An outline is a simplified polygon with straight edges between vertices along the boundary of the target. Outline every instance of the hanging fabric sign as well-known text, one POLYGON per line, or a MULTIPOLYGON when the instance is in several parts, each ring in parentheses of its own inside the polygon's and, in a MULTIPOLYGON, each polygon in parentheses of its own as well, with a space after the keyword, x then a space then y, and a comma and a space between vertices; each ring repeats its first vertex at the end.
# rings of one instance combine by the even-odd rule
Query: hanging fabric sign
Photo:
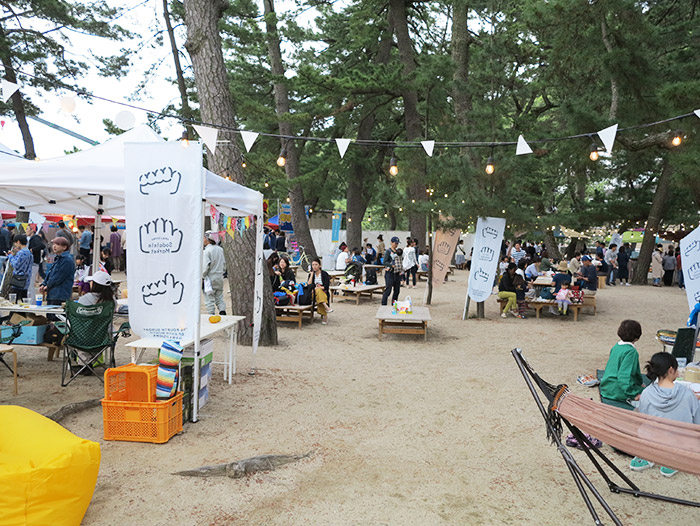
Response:
POLYGON ((460 236, 459 230, 454 229, 452 230, 439 230, 435 233, 434 244, 432 253, 431 264, 433 265, 432 276, 432 283, 433 287, 438 287, 443 283, 446 275, 460 236))
POLYGON ((195 327, 199 317, 201 270, 202 234, 201 230, 203 183, 201 160, 202 156, 201 145, 193 143, 186 149, 176 143, 146 144, 133 143, 125 146, 126 190, 126 214, 134 234, 127 236, 129 289, 129 320, 133 331, 139 336, 178 341, 194 337, 195 327))
POLYGON ((477 302, 484 302, 491 294, 493 285, 495 281, 500 251, 506 222, 505 218, 479 217, 475 232, 468 288, 468 297, 477 302))
POLYGON ((700 227, 698 227, 680 241, 680 245, 682 269, 687 298, 690 310, 692 311, 697 303, 700 302, 700 227))

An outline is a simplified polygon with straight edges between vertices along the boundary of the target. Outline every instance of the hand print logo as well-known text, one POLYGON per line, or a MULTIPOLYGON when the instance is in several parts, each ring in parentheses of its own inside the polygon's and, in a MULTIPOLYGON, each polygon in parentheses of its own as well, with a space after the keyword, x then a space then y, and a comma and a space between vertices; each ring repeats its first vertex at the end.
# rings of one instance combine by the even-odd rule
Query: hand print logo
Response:
POLYGON ((447 255, 449 253, 450 249, 450 244, 446 242, 442 241, 444 242, 439 243, 436 249, 438 253, 447 255))
POLYGON ((489 275, 481 269, 479 269, 475 272, 474 276, 476 280, 479 280, 483 282, 487 282, 489 279, 489 275))
POLYGON ((698 240, 694 240, 685 248, 684 253, 683 252, 684 257, 689 257, 689 256, 693 251, 700 250, 700 241, 698 240))
POLYGON ((142 298, 144 303, 149 306, 166 307, 179 304, 182 300, 184 289, 184 285, 180 282, 176 280, 172 274, 166 273, 163 279, 143 286, 142 289, 142 298))
POLYGON ((143 253, 152 254, 166 254, 177 253, 181 247, 183 236, 182 231, 175 227, 172 221, 162 218, 158 218, 139 227, 139 232, 140 248, 143 253))
POLYGON ((696 263, 694 264, 688 268, 688 276, 690 280, 695 280, 699 278, 700 278, 700 263, 696 263))
POLYGON ((445 270, 445 266, 443 262, 439 260, 436 260, 434 263, 435 268, 439 271, 441 271, 445 270))
POLYGON ((495 255, 494 250, 488 247, 482 247, 479 254, 479 259, 482 261, 493 261, 495 255))
POLYGON ((490 238, 495 240, 498 236, 498 234, 497 230, 491 227, 486 227, 482 229, 482 237, 486 238, 490 237, 490 238))
POLYGON ((139 177, 139 190, 142 195, 173 195, 178 192, 182 176, 180 172, 169 167, 165 167, 160 169, 144 174, 139 177))

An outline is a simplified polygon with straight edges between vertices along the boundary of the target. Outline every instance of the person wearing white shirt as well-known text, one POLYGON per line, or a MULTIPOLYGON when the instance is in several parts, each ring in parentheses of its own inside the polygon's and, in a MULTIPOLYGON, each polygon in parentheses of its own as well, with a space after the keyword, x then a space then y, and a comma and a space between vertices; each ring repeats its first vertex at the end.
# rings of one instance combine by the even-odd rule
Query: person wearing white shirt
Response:
POLYGON ((338 255, 336 260, 336 264, 335 268, 339 271, 345 271, 350 260, 351 259, 348 250, 347 245, 342 244, 341 247, 341 251, 338 255))

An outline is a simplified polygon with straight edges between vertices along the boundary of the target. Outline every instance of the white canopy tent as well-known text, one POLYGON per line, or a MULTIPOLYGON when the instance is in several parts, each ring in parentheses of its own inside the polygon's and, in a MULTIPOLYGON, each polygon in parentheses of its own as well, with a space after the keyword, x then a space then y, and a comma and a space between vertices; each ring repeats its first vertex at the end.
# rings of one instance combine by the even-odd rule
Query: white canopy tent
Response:
MULTIPOLYGON (((65 156, 41 161, 27 161, 12 155, 0 155, 0 208, 19 210, 42 213, 125 216, 125 145, 129 143, 162 143, 163 139, 147 126, 142 125, 90 149, 65 156)), ((255 215, 262 219, 263 209, 263 195, 258 192, 227 180, 203 168, 204 185, 204 200, 231 216, 255 215)), ((256 266, 262 261, 262 229, 258 228, 256 266)), ((254 316, 254 334, 259 335, 260 316, 254 316)), ((253 338, 253 353, 257 351, 257 338, 253 338)), ((200 334, 198 317, 196 334, 200 334)), ((204 206, 206 214, 209 206, 204 206)))

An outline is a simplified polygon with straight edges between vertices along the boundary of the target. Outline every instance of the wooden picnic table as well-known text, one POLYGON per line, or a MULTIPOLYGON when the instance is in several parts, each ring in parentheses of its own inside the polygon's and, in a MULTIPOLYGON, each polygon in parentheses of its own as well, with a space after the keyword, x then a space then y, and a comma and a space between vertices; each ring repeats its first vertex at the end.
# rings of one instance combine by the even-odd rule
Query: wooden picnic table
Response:
POLYGON ((314 305, 287 305, 285 306, 275 306, 277 321, 289 321, 298 323, 298 329, 301 330, 304 316, 307 315, 313 323, 314 311, 315 313, 314 305))
POLYGON ((384 265, 370 264, 366 264, 362 266, 365 269, 372 269, 378 272, 379 273, 383 271, 386 267, 384 265))
POLYGON ((387 333, 402 334, 423 334, 425 342, 427 340, 427 330, 428 322, 432 320, 428 307, 412 307, 413 311, 411 314, 392 314, 392 306, 380 306, 375 317, 379 323, 379 329, 378 340, 382 340, 383 334, 387 333))
POLYGON ((384 285, 366 285, 362 284, 354 286, 350 285, 335 285, 330 287, 330 291, 336 291, 344 293, 340 297, 346 297, 354 295, 355 296, 356 304, 359 305, 360 298, 363 296, 367 296, 371 299, 375 293, 383 294, 385 287, 384 285))

